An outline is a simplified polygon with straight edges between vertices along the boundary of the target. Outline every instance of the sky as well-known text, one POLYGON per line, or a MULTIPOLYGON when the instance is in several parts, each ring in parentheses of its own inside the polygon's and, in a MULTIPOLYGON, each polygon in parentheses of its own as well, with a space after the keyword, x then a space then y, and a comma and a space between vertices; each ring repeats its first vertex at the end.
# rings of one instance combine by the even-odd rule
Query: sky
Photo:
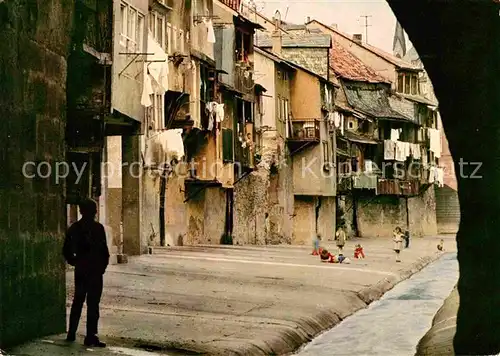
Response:
MULTIPOLYGON (((277 9, 279 10, 284 21, 300 24, 305 22, 307 17, 318 20, 328 25, 337 24, 340 31, 350 34, 361 33, 365 42, 366 36, 365 18, 360 16, 372 16, 368 18, 368 43, 386 51, 392 54, 392 48, 396 22, 396 19, 391 9, 385 0, 274 0, 254 0, 257 6, 257 10, 261 10, 264 15, 271 18, 277 9)), ((411 49, 411 44, 407 39, 407 50, 411 49)))

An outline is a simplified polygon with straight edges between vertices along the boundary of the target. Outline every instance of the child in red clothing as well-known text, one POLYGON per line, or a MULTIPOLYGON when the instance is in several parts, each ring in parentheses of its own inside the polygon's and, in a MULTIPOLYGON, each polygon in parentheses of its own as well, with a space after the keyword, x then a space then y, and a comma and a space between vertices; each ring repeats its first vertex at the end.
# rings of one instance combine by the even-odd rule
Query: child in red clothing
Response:
POLYGON ((365 253, 364 255, 363 247, 359 244, 357 244, 354 252, 354 258, 358 259, 363 258, 365 258, 365 253))

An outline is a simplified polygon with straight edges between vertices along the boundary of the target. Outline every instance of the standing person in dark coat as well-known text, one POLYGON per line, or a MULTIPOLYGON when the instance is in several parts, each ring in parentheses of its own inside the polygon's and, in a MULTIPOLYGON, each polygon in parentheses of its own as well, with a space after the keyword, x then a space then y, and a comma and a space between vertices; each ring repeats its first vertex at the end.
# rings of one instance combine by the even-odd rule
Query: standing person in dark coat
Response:
POLYGON ((96 347, 106 347, 105 343, 101 342, 98 337, 99 305, 103 288, 103 275, 108 265, 110 257, 105 232, 103 225, 95 221, 97 210, 97 203, 90 199, 86 199, 79 206, 82 218, 76 222, 68 229, 65 240, 63 250, 64 257, 69 264, 75 267, 75 292, 71 309, 67 341, 74 342, 85 299, 87 304, 87 333, 84 342, 85 346, 96 347))

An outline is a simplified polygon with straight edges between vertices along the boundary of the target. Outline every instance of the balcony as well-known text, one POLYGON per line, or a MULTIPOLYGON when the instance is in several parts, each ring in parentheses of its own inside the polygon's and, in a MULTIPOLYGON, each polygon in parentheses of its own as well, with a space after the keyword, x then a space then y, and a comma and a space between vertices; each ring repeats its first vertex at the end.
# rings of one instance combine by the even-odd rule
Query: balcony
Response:
POLYGON ((287 140, 288 145, 292 155, 300 151, 309 146, 317 144, 320 142, 320 119, 298 119, 288 122, 291 126, 291 130, 290 135, 287 140))
POLYGON ((352 185, 353 189, 359 189, 376 190, 377 188, 378 182, 378 178, 376 174, 372 173, 358 173, 352 175, 352 185))
POLYGON ((253 63, 246 61, 238 61, 235 65, 235 89, 241 93, 250 94, 254 92, 254 83, 252 71, 253 71, 253 63))
POLYGON ((352 191, 352 175, 347 173, 343 174, 339 174, 338 176, 337 183, 337 193, 342 194, 346 194, 352 191))
POLYGON ((420 188, 420 182, 417 180, 411 180, 389 179, 379 179, 377 186, 377 195, 386 195, 409 196, 415 196, 419 194, 420 188))
POLYGON ((76 23, 75 27, 77 43, 82 43, 85 51, 101 59, 102 54, 110 54, 112 51, 112 14, 111 9, 112 3, 107 1, 100 1, 88 6, 87 1, 81 0, 76 2, 76 23))

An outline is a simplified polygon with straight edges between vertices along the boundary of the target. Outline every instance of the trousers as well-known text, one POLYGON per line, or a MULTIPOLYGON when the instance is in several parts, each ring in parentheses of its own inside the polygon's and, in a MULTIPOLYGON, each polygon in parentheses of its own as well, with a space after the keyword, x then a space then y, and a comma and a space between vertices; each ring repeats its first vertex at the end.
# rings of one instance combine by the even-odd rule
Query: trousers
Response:
POLYGON ((87 307, 87 337, 91 337, 98 334, 99 306, 103 289, 103 274, 86 274, 75 272, 75 292, 70 314, 69 329, 68 334, 75 335, 78 328, 78 325, 80 320, 84 302, 86 301, 87 307))

